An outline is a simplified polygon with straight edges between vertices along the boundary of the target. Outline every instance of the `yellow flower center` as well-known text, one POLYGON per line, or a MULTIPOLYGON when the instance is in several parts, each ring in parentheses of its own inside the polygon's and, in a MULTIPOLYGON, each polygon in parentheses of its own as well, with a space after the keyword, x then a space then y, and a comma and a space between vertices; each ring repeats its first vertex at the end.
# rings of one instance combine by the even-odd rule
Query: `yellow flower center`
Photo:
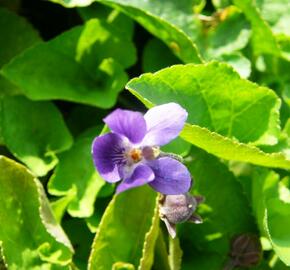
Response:
POLYGON ((133 149, 129 152, 129 156, 134 163, 135 163, 139 162, 142 158, 142 151, 139 149, 133 149))

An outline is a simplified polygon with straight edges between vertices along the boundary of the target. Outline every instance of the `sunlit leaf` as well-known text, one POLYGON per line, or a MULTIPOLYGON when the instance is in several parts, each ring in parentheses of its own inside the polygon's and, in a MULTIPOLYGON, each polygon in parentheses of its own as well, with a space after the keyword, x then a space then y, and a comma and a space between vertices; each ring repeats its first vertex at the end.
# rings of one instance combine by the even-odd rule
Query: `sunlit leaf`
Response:
POLYGON ((0 240, 3 250, 5 261, 8 265, 9 269, 57 269, 55 267, 66 269, 66 265, 70 264, 73 251, 70 243, 60 226, 56 222, 53 216, 43 189, 41 183, 23 166, 7 158, 0 156, 0 203, 1 201, 0 216, 1 227, 0 234, 0 240))
POLYGON ((253 142, 261 144, 274 144, 278 141, 276 137, 279 132, 279 113, 280 101, 273 91, 267 88, 259 86, 243 79, 227 65, 214 62, 202 65, 178 65, 168 68, 162 70, 153 74, 149 73, 141 76, 130 81, 126 87, 134 94, 153 105, 163 104, 169 102, 177 102, 187 110, 189 114, 187 121, 192 124, 200 125, 227 137, 235 138, 242 142, 253 142))
POLYGON ((208 252, 218 253, 224 260, 226 260, 232 238, 237 234, 253 232, 256 230, 253 217, 250 212, 249 203, 246 197, 243 193, 242 187, 225 165, 221 163, 218 159, 208 154, 201 150, 195 149, 190 156, 191 160, 187 163, 195 183, 193 191, 205 197, 205 202, 199 207, 198 212, 204 221, 202 224, 192 224, 188 223, 181 227, 182 233, 180 237, 181 241, 185 243, 186 247, 182 246, 184 253, 190 248, 188 243, 190 238, 192 247, 208 252))
POLYGON ((152 259, 151 254, 152 248, 147 245, 154 245, 154 237, 151 243, 143 243, 149 237, 148 232, 153 232, 152 226, 155 222, 156 218, 152 218, 155 211, 156 203, 156 194, 153 190, 146 186, 141 187, 130 190, 115 196, 107 208, 103 216, 93 244, 89 262, 89 269, 99 270, 107 269, 111 269, 114 264, 118 262, 129 263, 133 265, 137 268, 140 262, 146 265, 145 270, 149 269, 152 259), (147 263, 143 255, 147 255, 149 260, 147 263))
POLYGON ((2 130, 4 142, 13 155, 14 155, 31 169, 35 174, 40 176, 44 175, 56 165, 57 161, 56 154, 69 148, 72 143, 72 138, 65 124, 61 114, 55 106, 55 105, 49 102, 33 102, 21 96, 9 97, 8 96, 0 100, 0 113, 0 125, 2 130))

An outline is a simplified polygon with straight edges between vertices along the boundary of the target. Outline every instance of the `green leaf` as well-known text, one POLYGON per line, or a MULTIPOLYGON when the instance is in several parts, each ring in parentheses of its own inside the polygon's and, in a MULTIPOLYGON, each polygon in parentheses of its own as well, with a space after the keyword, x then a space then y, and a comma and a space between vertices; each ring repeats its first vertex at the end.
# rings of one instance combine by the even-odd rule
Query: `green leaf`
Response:
POLYGON ((131 80, 126 87, 136 96, 150 106, 160 104, 171 102, 177 102, 189 112, 188 122, 192 124, 200 125, 227 137, 237 139, 242 142, 250 142, 258 144, 273 144, 277 143, 277 136, 280 130, 279 123, 279 113, 280 101, 274 92, 265 87, 261 87, 249 81, 240 78, 238 74, 228 65, 216 62, 212 62, 208 64, 195 65, 191 64, 185 65, 178 65, 167 68, 153 74, 144 74, 137 78, 131 80))
POLYGON ((15 56, 20 53, 27 48, 30 47, 41 40, 38 34, 28 22, 23 18, 5 9, 0 7, 0 34, 1 32, 0 39, 0 67, 1 67, 8 62, 15 56))
POLYGON ((14 156, 15 156, 29 167, 36 175, 43 176, 56 165, 57 161, 56 154, 69 148, 72 144, 72 138, 58 109, 51 102, 33 102, 21 96, 10 97, 8 96, 0 100, 1 113, 0 118, 0 123, 5 144, 14 156))
POLYGON ((251 62, 244 56, 240 53, 234 53, 232 54, 226 54, 222 55, 218 58, 217 59, 228 64, 233 67, 234 70, 239 73, 239 75, 243 78, 247 78, 250 76, 251 72, 251 62))
POLYGON ((32 48, 27 50, 3 68, 2 72, 4 76, 20 87, 25 95, 34 100, 42 100, 59 99, 76 102, 106 108, 112 107, 115 104, 118 93, 122 90, 127 80, 127 76, 123 69, 132 65, 135 61, 135 49, 133 43, 124 37, 106 22, 93 19, 86 23, 84 27, 76 27, 45 43, 39 44, 32 48))
POLYGON ((122 32, 122 35, 126 36, 130 39, 134 38, 133 37, 134 31, 134 21, 130 18, 121 12, 110 7, 102 5, 98 3, 93 3, 93 4, 87 7, 78 8, 79 13, 83 19, 83 20, 87 21, 91 19, 96 18, 103 20, 104 20, 109 24, 116 28, 116 31, 122 32))
POLYGON ((264 21, 253 0, 234 0, 235 5, 242 10, 247 18, 250 22, 252 26, 252 42, 255 55, 264 54, 280 55, 280 50, 277 42, 268 24, 264 21))
POLYGON ((141 270, 150 270, 152 267, 154 260, 154 254, 155 244, 157 240, 159 233, 159 221, 160 223, 158 204, 158 197, 157 199, 156 205, 155 207, 151 226, 148 232, 146 233, 142 252, 142 257, 139 264, 138 269, 141 270))
POLYGON ((279 175, 272 171, 262 170, 257 170, 253 177, 252 199, 256 217, 262 234, 266 234, 269 238, 272 244, 274 250, 279 257, 286 265, 290 266, 290 238, 288 229, 290 225, 290 192, 288 188, 284 186, 283 182, 279 182, 279 175))
POLYGON ((167 270, 171 270, 170 267, 168 258, 168 254, 167 247, 165 242, 163 230, 160 228, 156 242, 155 247, 154 259, 154 263, 152 269, 158 269, 167 270))
MULTIPOLYGON (((227 166, 223 164, 216 158, 208 154, 201 150, 197 149, 190 154, 192 161, 187 165, 195 182, 194 191, 205 197, 205 202, 198 207, 198 212, 204 221, 202 224, 195 225, 189 223, 182 226, 181 243, 190 241, 191 245, 203 251, 217 253, 225 259, 229 251, 231 239, 235 235, 243 233, 254 232, 256 230, 253 217, 251 215, 248 201, 239 182, 235 178, 233 174, 228 170, 227 166)), ((183 247, 184 254, 188 248, 183 247)))
MULTIPOLYGON (((9 62, 13 57, 22 52, 22 51, 40 41, 39 35, 25 19, 3 8, 0 8, 0 69, 5 64, 9 62)), ((0 97, 6 95, 12 95, 18 93, 19 89, 8 81, 4 77, 0 75, 0 97)))
POLYGON ((94 211, 94 205, 97 194, 105 184, 105 182, 97 172, 93 164, 91 152, 92 139, 100 133, 94 128, 89 134, 81 135, 76 141, 71 149, 63 153, 59 157, 59 162, 48 184, 49 193, 57 196, 68 195, 72 189, 75 190, 75 195, 68 206, 68 211, 71 216, 78 217, 88 217, 92 215, 94 211))
POLYGON ((211 0, 212 4, 216 7, 214 8, 220 9, 224 8, 230 5, 231 4, 231 0, 211 0))
POLYGON ((153 35, 163 41, 173 52, 177 56, 186 63, 200 63, 201 61, 198 51, 193 41, 197 31, 194 21, 195 19, 192 13, 195 1, 189 0, 179 2, 174 0, 160 1, 132 0, 109 0, 111 1, 97 0, 101 3, 115 8, 121 11, 139 23, 153 35))
POLYGON ((290 36, 290 31, 289 27, 290 21, 290 2, 287 0, 257 0, 256 2, 257 6, 260 10, 262 16, 269 24, 271 28, 275 34, 284 34, 290 36))
POLYGON ((172 65, 180 63, 180 60, 175 56, 174 55, 166 45, 159 40, 155 38, 149 40, 146 45, 143 51, 142 62, 142 67, 144 72, 154 72, 166 67, 168 67, 172 65))
POLYGON ((250 25, 242 13, 236 8, 236 7, 232 6, 222 11, 224 18, 217 22, 217 25, 209 29, 206 38, 206 50, 205 54, 207 59, 210 59, 218 57, 224 54, 229 54, 235 52, 244 48, 248 43, 251 34, 250 25))
POLYGON ((203 270, 207 269, 214 270, 218 270, 225 269, 222 267, 224 267, 226 263, 225 258, 216 253, 194 250, 190 247, 192 254, 188 260, 182 263, 182 270, 193 270, 191 269, 198 270, 203 270))
MULTIPOLYGON (((132 80, 126 85, 127 89, 145 104, 149 108, 157 104, 161 104, 174 101, 186 108, 189 113, 188 122, 198 122, 199 125, 206 124, 211 125, 215 119, 219 122, 219 130, 222 125, 228 125, 230 120, 234 120, 231 106, 232 102, 237 104, 236 113, 237 114, 235 136, 242 135, 240 132, 244 129, 244 135, 249 136, 252 130, 259 131, 257 124, 266 114, 257 112, 270 109, 269 113, 271 125, 276 126, 279 120, 276 107, 280 102, 276 95, 270 90, 264 87, 260 87, 248 81, 240 79, 235 73, 224 64, 218 64, 214 62, 206 65, 193 65, 175 66, 160 71, 154 74, 146 74, 138 78, 132 80), (272 109, 261 104, 267 103, 271 100, 273 106, 272 109), (225 84, 228 87, 227 96, 224 91, 225 84), (253 121, 257 115, 261 115, 256 120, 256 122, 253 121), (243 121, 245 126, 240 126, 243 121), (258 99, 254 102, 254 96, 258 99), (181 75, 183 80, 178 79, 181 75), (204 94, 208 91, 208 96, 204 94), (210 103, 205 103, 207 99, 210 103), (224 117, 228 115, 228 120, 224 117), (233 92, 236 95, 234 99, 233 92), (254 104, 252 106, 247 103, 254 104), (216 110, 216 114, 212 113, 216 110)), ((223 159, 247 162, 263 166, 286 168, 290 168, 290 160, 287 159, 284 153, 273 153, 269 154, 252 145, 241 143, 234 138, 232 139, 196 125, 186 125, 183 131, 180 135, 183 139, 223 159)), ((232 133, 234 125, 230 124, 232 133)))
POLYGON ((169 239, 169 257, 170 269, 173 270, 181 270, 182 268, 181 269, 182 258, 183 252, 180 246, 180 242, 178 238, 177 237, 173 239, 170 236, 169 239))
POLYGON ((112 268, 112 270, 135 270, 135 269, 134 265, 133 265, 129 263, 118 262, 114 263, 114 264, 112 268))
MULTIPOLYGON (((88 269, 101 270, 111 269, 114 264, 118 262, 130 263, 137 268, 140 263, 146 263, 146 267, 150 265, 151 261, 151 248, 147 245, 154 245, 153 241, 150 243, 144 242, 151 236, 149 236, 152 231, 152 224, 155 224, 156 220, 156 216, 152 219, 157 210, 154 209, 157 207, 156 198, 156 194, 153 190, 146 186, 136 188, 114 196, 103 216, 93 244, 89 261, 89 265, 88 269), (144 255, 148 256, 149 261, 145 262, 144 255)), ((144 270, 148 270, 151 268, 144 268, 144 270)))
POLYGON ((68 206, 75 197, 76 195, 76 190, 75 185, 68 193, 67 195, 59 199, 55 200, 50 203, 51 208, 58 223, 61 223, 63 217, 68 207, 68 206))
POLYGON ((52 2, 57 3, 69 8, 76 7, 88 6, 94 2, 96 0, 49 0, 52 2))
POLYGON ((88 260, 94 236, 88 229, 88 227, 87 227, 84 219, 72 218, 65 218, 62 222, 63 227, 69 238, 72 244, 75 249, 75 253, 73 258, 73 262, 76 266, 74 268, 69 270, 86 270, 87 268, 88 260))
POLYGON ((290 162, 289 158, 285 154, 281 152, 275 153, 266 153, 254 146, 238 142, 229 138, 220 135, 205 128, 200 127, 195 125, 186 125, 180 135, 183 139, 204 150, 218 157, 228 160, 233 160, 238 161, 247 162, 261 166, 281 168, 288 169, 290 168, 290 162))
POLYGON ((155 105, 174 101, 178 103, 189 112, 188 122, 192 124, 200 125, 227 137, 231 138, 235 138, 242 142, 250 142, 258 144, 273 144, 277 143, 277 136, 279 133, 279 108, 281 102, 273 91, 242 79, 228 65, 215 62, 202 65, 177 65, 170 68, 167 68, 153 74, 144 74, 130 81, 126 87, 139 98, 146 100, 155 105))
POLYGON ((3 253, 6 261, 10 269, 50 269, 54 266, 60 266, 56 269, 68 269, 64 266, 70 264, 73 250, 70 243, 60 226, 56 222, 53 216, 43 189, 39 181, 31 175, 27 169, 21 165, 1 155, 0 160, 0 201, 1 205, 0 212, 0 220, 1 224, 0 237, 0 242, 2 242, 3 253))

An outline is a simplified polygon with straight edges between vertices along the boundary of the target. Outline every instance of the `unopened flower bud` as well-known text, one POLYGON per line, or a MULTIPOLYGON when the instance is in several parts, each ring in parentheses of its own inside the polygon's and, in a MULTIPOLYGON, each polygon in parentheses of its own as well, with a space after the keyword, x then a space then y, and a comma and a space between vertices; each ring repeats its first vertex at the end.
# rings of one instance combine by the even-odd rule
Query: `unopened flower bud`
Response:
POLYGON ((243 234, 236 237, 232 240, 230 254, 229 252, 230 260, 227 265, 224 269, 226 270, 231 269, 238 267, 251 267, 257 265, 261 259, 262 255, 262 248, 259 240, 257 236, 249 234, 243 234))
POLYGON ((176 224, 181 223, 188 221, 195 223, 201 223, 202 221, 200 217, 194 213, 197 207, 197 205, 203 201, 203 197, 195 197, 186 192, 186 194, 172 195, 166 195, 160 199, 160 217, 165 223, 167 228, 170 235, 174 238, 176 234, 175 227, 176 224))

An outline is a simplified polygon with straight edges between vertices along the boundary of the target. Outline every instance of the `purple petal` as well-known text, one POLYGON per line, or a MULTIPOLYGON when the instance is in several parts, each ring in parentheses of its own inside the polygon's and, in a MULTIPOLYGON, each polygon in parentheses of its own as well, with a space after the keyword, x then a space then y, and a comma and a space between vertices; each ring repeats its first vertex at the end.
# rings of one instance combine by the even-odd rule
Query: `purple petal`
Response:
POLYGON ((114 111, 105 118, 104 121, 114 133, 116 133, 121 134, 125 136, 133 143, 137 143, 141 142, 145 135, 147 129, 145 120, 142 114, 138 112, 131 111, 127 110, 117 109, 114 111))
POLYGON ((164 145, 176 138, 182 129, 184 125, 188 115, 185 109, 184 109, 179 105, 175 103, 169 103, 163 105, 157 106, 149 110, 144 116, 147 126, 147 133, 142 143, 144 145, 148 145, 152 146, 154 145, 159 146, 164 145))
POLYGON ((189 172, 183 164, 176 160, 168 157, 164 157, 153 161, 149 163, 149 164, 153 171, 155 175, 155 179, 150 183, 151 188, 152 187, 157 191, 163 194, 170 195, 176 195, 186 193, 190 189, 191 185, 191 177, 189 172))
POLYGON ((119 181, 121 177, 120 176, 118 171, 118 167, 122 163, 123 159, 123 152, 124 150, 123 145, 123 141, 122 137, 117 134, 109 133, 102 136, 96 137, 93 143, 92 148, 93 160, 96 167, 101 176, 107 181, 113 183, 119 181))
POLYGON ((133 173, 130 178, 124 180, 117 188, 117 193, 119 193, 125 191, 125 190, 140 186, 141 186, 150 182, 155 178, 154 174, 151 168, 146 165, 144 165, 142 164, 135 168, 134 172, 133 173))

